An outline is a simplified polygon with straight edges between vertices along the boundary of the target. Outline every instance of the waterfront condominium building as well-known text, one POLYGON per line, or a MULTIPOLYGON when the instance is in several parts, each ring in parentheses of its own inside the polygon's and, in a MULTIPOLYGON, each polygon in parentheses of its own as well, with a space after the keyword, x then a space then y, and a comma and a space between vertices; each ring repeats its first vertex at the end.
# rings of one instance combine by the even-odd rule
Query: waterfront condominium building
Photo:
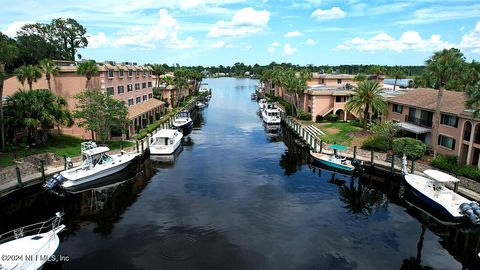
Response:
POLYGON ((419 88, 414 90, 407 91, 403 94, 392 98, 388 98, 388 114, 386 118, 399 122, 401 129, 405 131, 408 136, 421 140, 431 149, 436 143, 438 146, 438 154, 459 156, 459 164, 475 165, 480 167, 479 159, 480 157, 480 118, 473 118, 472 111, 465 108, 465 95, 463 92, 445 91, 441 108, 440 126, 438 128, 438 136, 432 137, 433 118, 436 106, 438 90, 432 89, 419 88))
MULTIPOLYGON (((107 61, 102 63, 97 63, 99 71, 98 75, 91 78, 90 87, 101 91, 110 95, 114 98, 122 101, 128 106, 130 123, 126 134, 113 130, 111 132, 111 137, 120 137, 127 138, 133 135, 140 129, 144 127, 165 113, 164 102, 157 100, 153 98, 153 81, 150 67, 141 66, 131 62, 117 63, 113 61, 107 61)), ((52 92, 67 99, 69 109, 74 110, 76 106, 76 100, 74 96, 82 91, 85 91, 87 81, 84 76, 77 74, 77 70, 79 62, 69 61, 55 61, 59 68, 58 74, 52 75, 51 82, 52 92)), ((61 127, 61 133, 71 135, 85 139, 91 139, 91 133, 82 128, 75 125, 71 127, 61 127)), ((14 76, 5 80, 4 87, 4 95, 9 96, 24 88, 14 76)), ((33 89, 47 89, 48 85, 43 74, 42 78, 33 84, 33 89)))

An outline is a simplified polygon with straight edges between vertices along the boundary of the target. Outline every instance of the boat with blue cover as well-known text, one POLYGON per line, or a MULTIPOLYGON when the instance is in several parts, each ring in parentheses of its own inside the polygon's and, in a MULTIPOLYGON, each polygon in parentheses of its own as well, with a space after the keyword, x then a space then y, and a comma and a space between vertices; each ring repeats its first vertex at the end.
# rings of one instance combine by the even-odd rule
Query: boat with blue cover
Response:
POLYGON ((355 169, 355 163, 348 159, 339 155, 338 152, 347 150, 347 147, 345 146, 335 144, 330 146, 329 145, 329 149, 333 150, 333 154, 319 153, 312 151, 310 153, 314 160, 322 164, 340 172, 347 173, 353 173, 355 169))

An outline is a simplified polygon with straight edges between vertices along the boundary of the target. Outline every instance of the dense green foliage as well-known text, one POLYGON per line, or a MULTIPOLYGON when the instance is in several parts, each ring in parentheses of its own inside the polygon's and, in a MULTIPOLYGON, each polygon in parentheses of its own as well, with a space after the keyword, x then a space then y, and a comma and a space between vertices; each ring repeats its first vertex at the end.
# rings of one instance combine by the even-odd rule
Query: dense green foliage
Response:
POLYGON ((97 65, 95 61, 82 61, 78 66, 77 70, 77 74, 81 75, 86 77, 87 80, 86 85, 86 89, 89 90, 91 89, 90 82, 91 78, 98 75, 99 74, 99 70, 97 65))
POLYGON ((458 165, 458 157, 454 156, 445 156, 439 155, 432 160, 432 166, 440 169, 454 174, 458 176, 463 176, 480 182, 480 170, 477 166, 462 165, 458 165))
POLYGON ((426 149, 426 145, 422 142, 418 140, 411 138, 407 137, 404 137, 400 138, 396 138, 393 140, 393 144, 392 146, 393 150, 397 155, 401 156, 405 155, 410 159, 416 159, 414 160, 421 158, 425 153, 426 149))
POLYGON ((377 81, 370 80, 360 82, 354 89, 352 97, 348 100, 344 108, 349 111, 354 112, 362 116, 364 120, 368 120, 370 123, 374 116, 383 113, 387 112, 387 104, 385 100, 382 95, 383 91, 377 81))
POLYGON ((301 109, 298 115, 298 118, 301 120, 307 121, 311 121, 312 119, 312 115, 309 113, 302 110, 301 109))
POLYGON ((392 146, 393 141, 399 130, 399 125, 396 123, 392 121, 388 120, 385 121, 376 121, 368 125, 368 129, 375 134, 376 137, 381 137, 385 138, 388 142, 389 146, 390 149, 392 146))
POLYGON ((339 121, 340 117, 336 114, 329 114, 325 116, 324 119, 329 122, 335 122, 339 121))
POLYGON ((29 90, 33 90, 32 86, 34 82, 41 78, 41 73, 40 69, 36 66, 30 65, 26 65, 28 66, 22 66, 18 68, 15 72, 17 78, 19 82, 23 85, 24 85, 26 81, 29 87, 29 90))
POLYGON ((372 150, 376 151, 385 152, 391 149, 391 146, 390 141, 388 138, 381 136, 372 136, 365 140, 362 145, 361 148, 367 150, 372 150))

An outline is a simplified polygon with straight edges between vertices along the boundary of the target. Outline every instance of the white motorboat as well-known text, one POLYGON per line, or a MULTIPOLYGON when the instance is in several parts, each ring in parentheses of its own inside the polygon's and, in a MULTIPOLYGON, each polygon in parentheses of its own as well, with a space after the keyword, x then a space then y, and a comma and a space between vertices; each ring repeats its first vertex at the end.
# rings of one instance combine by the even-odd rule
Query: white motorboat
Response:
POLYGON ((65 225, 61 224, 61 214, 57 212, 56 216, 46 221, 38 223, 15 229, 9 232, 0 235, 0 254, 2 255, 0 259, 0 270, 12 269, 33 270, 41 268, 48 260, 55 260, 52 256, 57 249, 60 242, 58 234, 65 229, 65 225))
POLYGON ((98 147, 95 142, 90 141, 81 143, 82 165, 68 169, 56 174, 43 185, 48 189, 51 189, 60 184, 65 189, 73 189, 92 181, 105 177, 118 172, 125 168, 136 158, 141 154, 139 153, 126 153, 122 151, 120 154, 114 155, 107 155, 107 153, 110 149, 104 146, 98 147))
POLYGON ((196 107, 201 110, 202 109, 203 109, 207 106, 206 103, 200 101, 196 103, 196 107))
POLYGON ((348 147, 344 146, 335 144, 328 147, 334 151, 333 154, 318 153, 310 150, 310 154, 314 159, 314 160, 334 170, 344 173, 353 173, 358 163, 341 156, 338 153, 338 151, 346 151, 348 147))
POLYGON ((264 99, 260 99, 258 103, 260 111, 261 109, 262 111, 265 107, 266 109, 267 103, 268 102, 264 99))
POLYGON ((193 122, 188 111, 183 111, 176 114, 173 120, 173 126, 180 130, 183 134, 183 136, 187 136, 192 131, 193 127, 193 122))
POLYGON ((201 93, 205 93, 210 92, 210 89, 207 83, 201 83, 199 88, 199 92, 201 93))
POLYGON ((426 203, 444 215, 452 219, 458 219, 467 216, 473 224, 478 224, 480 220, 480 206, 475 202, 471 201, 464 197, 456 193, 445 186, 446 183, 454 183, 459 182, 459 179, 437 170, 428 169, 423 172, 427 175, 427 177, 406 173, 406 161, 404 161, 403 170, 405 179, 414 194, 426 203))
POLYGON ((280 124, 281 122, 280 110, 277 108, 266 108, 262 110, 262 117, 263 121, 267 124, 280 124))
POLYGON ((162 129, 157 132, 150 138, 150 142, 149 149, 151 154, 156 155, 169 155, 174 153, 177 148, 181 145, 181 141, 183 134, 177 130, 173 129, 162 129))

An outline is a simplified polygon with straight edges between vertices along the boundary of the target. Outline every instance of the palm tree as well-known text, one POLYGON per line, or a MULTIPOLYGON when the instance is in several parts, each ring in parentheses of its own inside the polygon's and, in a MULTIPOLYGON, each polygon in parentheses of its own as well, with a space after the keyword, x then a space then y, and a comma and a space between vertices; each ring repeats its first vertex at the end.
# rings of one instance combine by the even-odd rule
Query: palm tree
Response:
POLYGON ((176 89, 175 100, 175 104, 178 105, 179 99, 179 91, 180 91, 188 86, 188 81, 189 71, 185 68, 183 68, 177 67, 174 73, 174 77, 173 81, 176 89))
MULTIPOLYGON (((446 84, 458 75, 458 71, 462 69, 465 63, 465 58, 458 48, 452 48, 433 53, 435 54, 431 58, 426 61, 426 66, 425 71, 432 82, 434 88, 438 89, 437 101, 434 116, 432 130, 433 143, 436 142, 438 135, 438 129, 440 125, 441 107, 446 84)), ((434 157, 437 157, 438 148, 438 144, 434 143, 434 157)))
POLYGON ((148 64, 152 69, 152 74, 156 76, 155 85, 155 87, 159 87, 160 80, 160 76, 166 73, 166 71, 163 65, 159 64, 148 64))
POLYGON ((480 86, 476 85, 478 86, 469 86, 466 91, 467 95, 466 106, 471 109, 473 110, 473 116, 474 118, 478 117, 478 116, 480 112, 480 86))
POLYGON ((355 74, 354 81, 359 82, 361 82, 367 80, 367 76, 365 74, 359 73, 356 75, 355 74))
POLYGON ((380 77, 381 76, 386 74, 387 73, 385 67, 383 66, 377 65, 375 65, 370 68, 370 72, 376 76, 376 80, 379 81, 380 77))
POLYGON ((34 82, 41 78, 41 74, 40 70, 36 67, 32 65, 28 65, 26 66, 22 66, 17 69, 16 74, 17 78, 21 83, 23 86, 26 80, 29 86, 29 90, 32 90, 32 86, 34 82))
POLYGON ((379 114, 387 112, 387 104, 385 100, 382 95, 383 90, 380 87, 377 81, 368 80, 359 83, 357 87, 354 88, 352 97, 347 101, 345 108, 346 110, 355 112, 358 114, 363 115, 363 119, 371 122, 373 114, 379 114))
POLYGON ((90 60, 88 61, 84 61, 79 64, 77 70, 77 74, 84 76, 85 76, 87 80, 86 85, 86 89, 89 90, 92 88, 89 88, 91 78, 98 75, 99 74, 99 70, 97 65, 95 61, 94 60, 90 60))
POLYGON ((354 178, 352 177, 348 186, 344 184, 339 188, 340 199, 345 205, 349 212, 353 214, 359 214, 367 216, 373 213, 374 209, 380 206, 385 204, 387 200, 386 196, 381 192, 376 190, 365 187, 359 179, 357 187, 355 187, 354 178))
POLYGON ((40 70, 44 73, 48 84, 48 89, 51 90, 51 82, 50 80, 52 75, 59 74, 57 73, 61 70, 60 69, 52 60, 48 59, 44 59, 40 61, 39 66, 40 70))
POLYGON ((389 75, 393 77, 395 79, 394 84, 393 92, 394 91, 395 91, 397 83, 397 80, 405 77, 405 70, 401 67, 395 67, 390 73, 389 75))

